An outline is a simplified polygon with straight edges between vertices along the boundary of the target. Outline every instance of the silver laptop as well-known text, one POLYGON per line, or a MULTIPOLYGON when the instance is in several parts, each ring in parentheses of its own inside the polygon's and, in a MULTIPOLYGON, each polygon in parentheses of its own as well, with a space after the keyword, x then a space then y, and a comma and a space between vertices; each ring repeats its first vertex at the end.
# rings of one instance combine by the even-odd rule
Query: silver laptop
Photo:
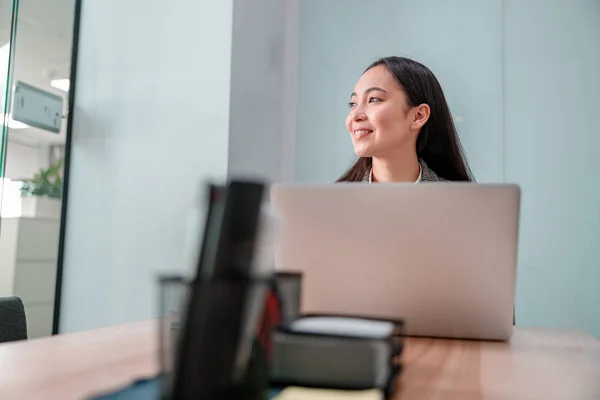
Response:
POLYGON ((371 185, 346 183, 323 185, 277 184, 271 188, 271 203, 282 219, 282 234, 277 251, 277 270, 303 271, 302 313, 344 314, 405 319, 407 335, 420 336, 492 340, 508 340, 512 334, 517 254, 520 195, 520 187, 510 184, 431 183, 411 184, 381 184, 371 185))

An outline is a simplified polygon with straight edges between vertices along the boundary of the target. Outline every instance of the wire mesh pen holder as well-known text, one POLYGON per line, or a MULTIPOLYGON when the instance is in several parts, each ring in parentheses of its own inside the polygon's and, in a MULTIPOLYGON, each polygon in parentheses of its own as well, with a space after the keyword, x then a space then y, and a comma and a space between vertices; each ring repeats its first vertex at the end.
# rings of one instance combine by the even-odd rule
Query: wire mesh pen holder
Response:
POLYGON ((269 300, 274 292, 274 278, 243 279, 234 281, 222 280, 203 282, 193 282, 178 276, 160 277, 159 354, 161 377, 161 393, 163 399, 209 398, 230 399, 264 399, 268 386, 268 361, 271 344, 272 317, 279 312, 279 305, 276 310, 269 309, 269 300))
MULTIPOLYGON (((178 343, 179 336, 183 321, 183 315, 186 309, 189 291, 189 281, 185 278, 181 276, 161 276, 159 279, 159 290, 160 288, 158 321, 159 327, 159 366, 161 375, 163 380, 169 380, 171 375, 178 343)), ((161 387, 165 388, 165 383, 161 387)))

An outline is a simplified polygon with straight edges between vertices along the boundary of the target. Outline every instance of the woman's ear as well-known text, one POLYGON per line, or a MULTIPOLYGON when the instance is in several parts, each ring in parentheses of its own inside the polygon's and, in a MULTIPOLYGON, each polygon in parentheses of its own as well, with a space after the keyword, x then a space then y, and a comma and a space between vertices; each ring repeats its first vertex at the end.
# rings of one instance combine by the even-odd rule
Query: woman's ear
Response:
POLYGON ((417 130, 421 129, 425 124, 428 120, 430 115, 430 107, 426 104, 422 104, 414 108, 413 119, 411 124, 411 128, 417 130))

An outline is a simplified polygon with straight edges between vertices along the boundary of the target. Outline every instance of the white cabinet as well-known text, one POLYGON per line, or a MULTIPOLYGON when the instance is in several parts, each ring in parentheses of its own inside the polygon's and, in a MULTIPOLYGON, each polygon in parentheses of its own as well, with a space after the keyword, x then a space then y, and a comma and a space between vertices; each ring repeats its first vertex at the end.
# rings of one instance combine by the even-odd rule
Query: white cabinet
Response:
POLYGON ((24 301, 28 330, 28 335, 30 339, 52 334, 52 328, 59 234, 60 228, 60 220, 56 218, 33 218, 21 217, 19 218, 3 218, 0 225, 0 297, 9 296, 18 296, 24 301))

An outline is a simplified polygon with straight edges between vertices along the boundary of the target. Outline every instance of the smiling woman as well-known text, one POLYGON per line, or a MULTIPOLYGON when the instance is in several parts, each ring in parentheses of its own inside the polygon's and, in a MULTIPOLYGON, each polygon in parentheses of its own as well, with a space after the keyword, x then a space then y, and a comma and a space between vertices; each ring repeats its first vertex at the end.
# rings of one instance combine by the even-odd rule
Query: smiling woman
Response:
POLYGON ((346 124, 347 129, 351 136, 355 153, 359 156, 358 160, 337 182, 369 182, 473 181, 472 176, 440 84, 432 72, 422 64, 403 57, 385 57, 371 64, 359 79, 351 96, 346 124))

